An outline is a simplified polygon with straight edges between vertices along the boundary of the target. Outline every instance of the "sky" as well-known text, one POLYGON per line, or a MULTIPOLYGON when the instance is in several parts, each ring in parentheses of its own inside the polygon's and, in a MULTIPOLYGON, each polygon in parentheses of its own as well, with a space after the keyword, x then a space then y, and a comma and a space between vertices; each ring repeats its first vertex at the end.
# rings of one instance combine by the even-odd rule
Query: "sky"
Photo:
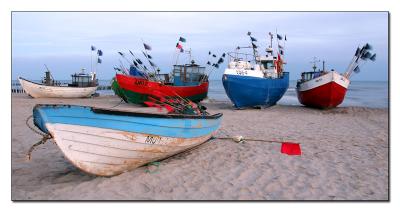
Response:
MULTIPOLYGON (((90 71, 92 54, 90 48, 92 44, 103 51, 102 64, 98 64, 96 70, 99 79, 110 80, 115 74, 113 67, 120 65, 120 60, 127 65, 123 58, 119 56, 118 51, 126 53, 130 50, 142 58, 143 42, 150 45, 152 49, 149 54, 164 73, 168 73, 176 61, 177 53, 176 44, 180 36, 186 38, 187 42, 183 44, 184 49, 192 49, 192 57, 198 64, 205 65, 209 59, 208 51, 220 55, 225 52, 232 52, 238 46, 247 46, 251 44, 246 32, 250 31, 260 47, 258 52, 263 52, 267 44, 269 32, 286 35, 287 41, 283 43, 285 47, 284 59, 286 63, 285 70, 290 72, 290 80, 298 79, 302 71, 311 71, 313 56, 326 61, 326 68, 344 72, 353 56, 357 47, 367 42, 373 46, 373 52, 377 54, 376 62, 369 62, 362 66, 360 73, 352 76, 352 80, 363 81, 388 81, 388 13, 384 12, 12 12, 12 80, 19 76, 34 80, 40 79, 44 74, 46 64, 52 72, 53 77, 58 80, 69 80, 72 73, 79 72, 83 67, 90 71)), ((220 79, 227 65, 226 61, 219 69, 212 72, 210 79, 220 79)), ((187 54, 180 54, 179 63, 187 62, 189 58, 187 54)), ((322 61, 317 65, 322 68, 322 61)))

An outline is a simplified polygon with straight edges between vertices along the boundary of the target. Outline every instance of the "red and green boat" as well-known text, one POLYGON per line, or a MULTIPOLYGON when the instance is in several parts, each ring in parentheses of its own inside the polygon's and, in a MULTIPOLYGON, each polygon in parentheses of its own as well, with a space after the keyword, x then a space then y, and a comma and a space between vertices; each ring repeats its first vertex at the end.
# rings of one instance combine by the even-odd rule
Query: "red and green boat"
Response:
POLYGON ((195 64, 193 60, 191 64, 179 65, 175 65, 171 74, 158 74, 152 79, 145 78, 140 76, 136 76, 125 74, 116 74, 116 76, 112 83, 112 89, 114 90, 115 94, 122 98, 125 102, 139 104, 144 104, 144 102, 149 101, 149 97, 154 96, 154 92, 160 92, 167 96, 173 97, 178 96, 189 99, 194 102, 199 102, 206 98, 207 96, 209 84, 207 75, 205 73, 205 68, 195 64))

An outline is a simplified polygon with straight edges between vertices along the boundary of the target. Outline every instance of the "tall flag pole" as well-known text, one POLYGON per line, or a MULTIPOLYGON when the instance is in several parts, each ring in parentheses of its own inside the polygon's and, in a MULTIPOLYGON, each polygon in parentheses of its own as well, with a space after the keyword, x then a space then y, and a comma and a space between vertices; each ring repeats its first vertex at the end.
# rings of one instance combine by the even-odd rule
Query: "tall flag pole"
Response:
POLYGON ((136 57, 130 49, 129 51, 132 56, 133 60, 133 65, 138 68, 142 70, 147 73, 147 70, 141 65, 143 64, 141 60, 136 57))
POLYGON ((91 46, 91 72, 93 72, 93 53, 96 49, 96 47, 92 45, 91 46))
POLYGON ((149 59, 147 50, 151 51, 152 50, 151 46, 145 43, 144 42, 142 38, 142 41, 146 55, 145 53, 145 57, 148 61, 154 72, 154 76, 156 80, 157 78, 157 70, 155 68, 155 64, 149 59))
POLYGON ((97 58, 95 66, 95 72, 94 73, 98 72, 97 71, 97 64, 101 64, 102 63, 102 59, 100 58, 103 54, 102 50, 98 49, 97 52, 97 58))
POLYGON ((346 71, 343 75, 347 78, 350 78, 352 72, 357 73, 361 72, 360 71, 360 67, 365 64, 368 60, 375 61, 376 59, 376 54, 370 54, 372 53, 368 50, 372 50, 372 46, 369 44, 367 43, 360 49, 358 46, 356 52, 351 61, 346 71))
POLYGON ((177 66, 179 59, 180 53, 183 53, 184 51, 182 43, 186 43, 186 39, 180 36, 176 45, 176 49, 178 50, 177 55, 176 63, 175 63, 177 66))
POLYGON ((253 42, 255 42, 258 40, 256 39, 255 38, 251 36, 251 32, 250 31, 246 34, 250 37, 252 46, 254 59, 255 63, 257 63, 256 57, 258 56, 257 48, 258 46, 253 42))

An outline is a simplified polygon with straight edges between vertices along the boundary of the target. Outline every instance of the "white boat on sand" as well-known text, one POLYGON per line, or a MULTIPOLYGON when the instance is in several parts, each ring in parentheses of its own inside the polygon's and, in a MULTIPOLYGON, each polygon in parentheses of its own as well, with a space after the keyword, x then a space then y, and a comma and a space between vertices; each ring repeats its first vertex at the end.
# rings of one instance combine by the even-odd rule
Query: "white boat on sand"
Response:
POLYGON ((46 70, 46 75, 42 83, 38 83, 19 77, 18 79, 22 87, 28 95, 34 98, 86 98, 92 96, 96 92, 98 83, 97 84, 96 74, 94 73, 87 74, 83 72, 79 73, 72 74, 72 83, 63 85, 53 80, 49 70, 46 70))

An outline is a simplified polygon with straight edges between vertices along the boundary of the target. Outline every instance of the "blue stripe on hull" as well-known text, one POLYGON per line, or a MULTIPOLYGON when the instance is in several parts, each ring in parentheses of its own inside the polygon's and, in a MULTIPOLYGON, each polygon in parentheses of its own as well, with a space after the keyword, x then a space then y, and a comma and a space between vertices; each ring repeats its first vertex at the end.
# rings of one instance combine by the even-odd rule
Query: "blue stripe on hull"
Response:
POLYGON ((284 71, 284 77, 276 79, 260 78, 244 76, 234 75, 224 75, 222 80, 225 91, 228 96, 235 106, 239 108, 242 107, 261 106, 259 105, 270 106, 275 105, 277 101, 279 101, 288 88, 289 84, 289 73, 284 71))
POLYGON ((204 136, 209 134, 218 129, 221 121, 221 117, 214 119, 196 119, 184 118, 186 119, 168 118, 140 117, 109 114, 99 114, 92 111, 90 107, 76 106, 59 106, 55 107, 51 106, 42 106, 34 109, 33 113, 35 125, 39 127, 43 132, 48 133, 45 123, 57 123, 87 126, 131 132, 142 133, 163 136, 182 138, 190 138, 204 136))

